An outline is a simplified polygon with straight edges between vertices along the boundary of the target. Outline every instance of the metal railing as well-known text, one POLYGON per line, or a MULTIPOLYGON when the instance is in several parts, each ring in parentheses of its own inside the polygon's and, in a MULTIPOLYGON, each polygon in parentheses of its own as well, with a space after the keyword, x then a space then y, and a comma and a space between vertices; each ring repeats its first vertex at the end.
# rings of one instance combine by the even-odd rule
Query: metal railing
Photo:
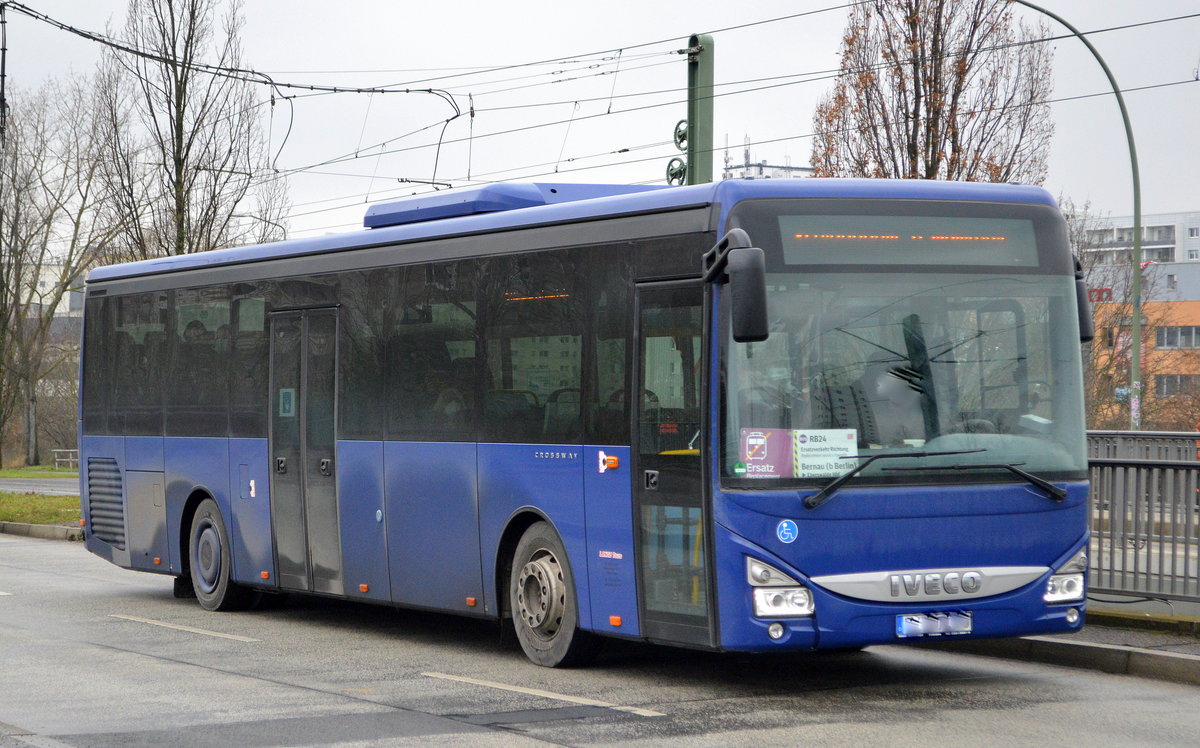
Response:
POLYGON ((1088 444, 1092 512, 1089 582, 1091 592, 1153 597, 1200 602, 1200 463, 1197 459, 1197 433, 1127 432, 1088 432, 1088 444))
POLYGON ((1118 459, 1122 458, 1160 460, 1197 461, 1200 448, 1200 433, 1185 432, 1087 431, 1087 449, 1089 459, 1097 458, 1118 459))

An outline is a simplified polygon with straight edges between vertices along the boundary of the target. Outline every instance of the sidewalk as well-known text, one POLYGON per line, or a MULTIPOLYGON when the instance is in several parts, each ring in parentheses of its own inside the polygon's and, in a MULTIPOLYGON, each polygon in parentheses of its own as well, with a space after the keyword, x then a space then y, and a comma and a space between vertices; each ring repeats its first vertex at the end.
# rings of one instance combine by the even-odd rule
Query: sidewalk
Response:
POLYGON ((1018 639, 948 641, 934 645, 944 649, 981 655, 1024 660, 1195 685, 1200 685, 1200 619, 1129 611, 1098 603, 1090 603, 1084 628, 1076 633, 1025 637, 1018 639))

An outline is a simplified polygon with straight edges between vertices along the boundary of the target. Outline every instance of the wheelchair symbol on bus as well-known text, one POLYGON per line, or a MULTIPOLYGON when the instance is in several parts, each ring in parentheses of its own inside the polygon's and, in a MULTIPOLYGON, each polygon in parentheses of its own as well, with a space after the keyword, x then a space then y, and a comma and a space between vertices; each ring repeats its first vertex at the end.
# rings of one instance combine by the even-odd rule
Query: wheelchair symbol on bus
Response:
POLYGON ((795 541, 798 536, 798 526, 793 520, 783 520, 778 524, 776 532, 777 536, 782 543, 789 544, 795 541))

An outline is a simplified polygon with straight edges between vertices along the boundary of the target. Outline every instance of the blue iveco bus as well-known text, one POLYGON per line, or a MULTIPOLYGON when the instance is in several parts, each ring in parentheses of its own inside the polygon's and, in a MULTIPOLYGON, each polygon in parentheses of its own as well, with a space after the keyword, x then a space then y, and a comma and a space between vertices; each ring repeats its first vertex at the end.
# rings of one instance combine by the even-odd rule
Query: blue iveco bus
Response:
POLYGON ((677 188, 550 184, 498 185, 418 196, 369 208, 365 231, 100 268, 88 278, 81 393, 82 506, 88 549, 122 567, 174 576, 176 595, 193 595, 210 611, 249 605, 269 594, 299 592, 509 621, 528 657, 547 667, 581 661, 602 635, 726 651, 792 651, 917 641, 936 636, 995 637, 1076 629, 1085 607, 1087 493, 1080 355, 1086 309, 1061 214, 1045 190, 1008 184, 811 180, 741 181, 677 188))

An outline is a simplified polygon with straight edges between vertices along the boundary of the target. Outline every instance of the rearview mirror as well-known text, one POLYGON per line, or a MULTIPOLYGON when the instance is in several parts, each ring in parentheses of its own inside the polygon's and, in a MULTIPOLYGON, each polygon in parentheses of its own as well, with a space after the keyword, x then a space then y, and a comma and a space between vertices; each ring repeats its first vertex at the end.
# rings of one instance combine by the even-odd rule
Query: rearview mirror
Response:
POLYGON ((729 249, 726 270, 728 275, 733 339, 738 343, 766 341, 769 334, 766 303, 765 258, 763 249, 755 247, 729 249))

